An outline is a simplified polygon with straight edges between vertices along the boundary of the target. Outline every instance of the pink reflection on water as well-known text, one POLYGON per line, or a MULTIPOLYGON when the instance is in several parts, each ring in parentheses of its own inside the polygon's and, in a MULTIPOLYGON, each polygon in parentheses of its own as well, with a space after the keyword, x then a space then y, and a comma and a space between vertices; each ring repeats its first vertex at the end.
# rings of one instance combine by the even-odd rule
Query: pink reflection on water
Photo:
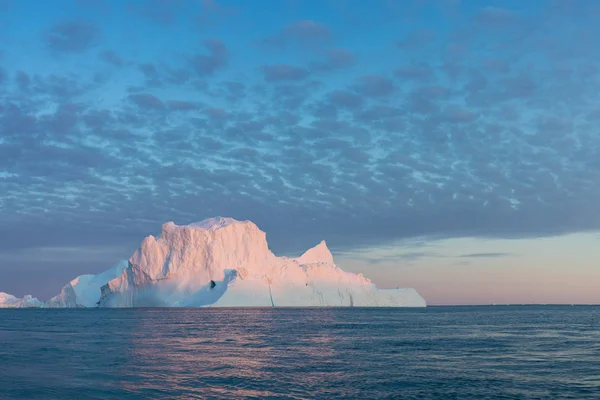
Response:
MULTIPOLYGON (((332 324, 334 317, 329 309, 310 316, 311 321, 306 321, 306 316, 295 318, 296 313, 280 313, 278 309, 264 308, 254 308, 230 313, 225 309, 179 310, 175 312, 165 309, 148 311, 156 314, 155 318, 141 318, 132 334, 127 354, 129 369, 122 371, 123 379, 120 387, 133 394, 142 394, 146 392, 162 392, 172 398, 204 398, 212 396, 225 396, 233 398, 248 397, 262 398, 281 394, 281 388, 292 383, 284 381, 293 375, 295 391, 299 383, 309 387, 317 386, 326 374, 330 379, 335 372, 315 370, 312 366, 320 362, 329 362, 336 359, 336 353, 332 345, 335 339, 327 330, 308 332, 302 336, 287 339, 271 333, 284 329, 301 329, 308 323, 318 326, 332 324), (277 384, 277 393, 264 387, 266 381, 277 384), (306 360, 305 368, 299 368, 299 361, 306 360)), ((296 315, 301 316, 301 309, 296 315)))

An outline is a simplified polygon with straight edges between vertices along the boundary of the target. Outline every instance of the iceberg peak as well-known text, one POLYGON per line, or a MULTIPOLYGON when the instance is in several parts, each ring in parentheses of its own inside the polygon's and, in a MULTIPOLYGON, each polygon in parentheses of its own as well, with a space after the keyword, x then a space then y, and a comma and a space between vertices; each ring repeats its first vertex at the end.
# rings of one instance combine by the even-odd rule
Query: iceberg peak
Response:
POLYGON ((319 244, 308 250, 300 256, 297 260, 300 265, 304 264, 325 263, 334 264, 333 257, 324 239, 319 244))
POLYGON ((229 217, 222 217, 218 216, 218 217, 209 218, 201 221, 192 223, 185 225, 177 225, 172 221, 162 224, 162 231, 163 235, 166 233, 182 229, 190 228, 205 231, 213 231, 213 232, 232 225, 254 225, 252 222, 247 220, 243 221, 239 221, 229 217))
POLYGON ((218 217, 209 218, 202 221, 189 224, 188 227, 193 227, 211 231, 213 231, 235 224, 245 224, 251 221, 239 221, 229 217, 224 217, 216 216, 218 217))

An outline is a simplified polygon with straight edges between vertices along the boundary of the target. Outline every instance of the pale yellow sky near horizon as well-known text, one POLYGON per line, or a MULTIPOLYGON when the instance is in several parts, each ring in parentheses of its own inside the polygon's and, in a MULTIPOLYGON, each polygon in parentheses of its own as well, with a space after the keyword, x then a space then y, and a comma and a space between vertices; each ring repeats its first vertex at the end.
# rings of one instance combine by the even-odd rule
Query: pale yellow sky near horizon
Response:
POLYGON ((600 233, 592 232, 542 238, 512 239, 487 239, 471 238, 402 242, 382 248, 373 248, 335 254, 337 264, 343 269, 353 272, 361 272, 380 287, 414 287, 430 305, 441 304, 523 304, 527 303, 556 304, 600 304, 600 233))

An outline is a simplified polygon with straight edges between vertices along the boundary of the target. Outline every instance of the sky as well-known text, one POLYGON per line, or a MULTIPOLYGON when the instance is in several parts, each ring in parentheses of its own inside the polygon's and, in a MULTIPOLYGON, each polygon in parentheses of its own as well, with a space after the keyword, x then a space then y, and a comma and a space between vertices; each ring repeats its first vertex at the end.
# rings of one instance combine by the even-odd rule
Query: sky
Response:
POLYGON ((381 287, 415 287, 432 304, 547 303, 600 303, 600 46, 600 3, 586 0, 537 1, 401 0, 263 0, 259 1, 191 0, 56 0, 50 1, 0 0, 0 290, 18 295, 31 293, 45 299, 59 292, 62 285, 79 274, 100 272, 132 254, 146 235, 157 234, 167 220, 183 225, 217 215, 251 220, 267 233, 270 248, 278 255, 295 255, 325 239, 342 269, 363 273, 381 287))

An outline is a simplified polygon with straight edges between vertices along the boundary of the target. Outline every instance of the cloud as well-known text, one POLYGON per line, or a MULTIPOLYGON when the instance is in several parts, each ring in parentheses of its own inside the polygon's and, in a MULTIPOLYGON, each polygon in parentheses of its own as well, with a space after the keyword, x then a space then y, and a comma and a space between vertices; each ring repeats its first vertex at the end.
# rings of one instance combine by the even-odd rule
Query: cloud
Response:
POLYGON ((355 118, 360 121, 365 122, 373 121, 391 118, 398 117, 404 115, 405 113, 402 109, 395 107, 386 106, 382 105, 377 105, 364 110, 356 115, 355 113, 355 118))
POLYGON ((435 78, 433 69, 427 65, 423 64, 419 64, 415 65, 408 65, 399 67, 393 72, 396 76, 404 80, 425 81, 429 81, 435 78))
POLYGON ((190 61, 194 71, 200 76, 205 76, 213 74, 227 65, 229 54, 228 49, 220 39, 213 38, 204 41, 203 44, 209 54, 205 54, 199 53, 192 56, 190 61))
POLYGON ((512 11, 504 8, 488 6, 481 9, 476 13, 474 17, 476 24, 487 27, 496 28, 505 26, 505 25, 516 21, 517 15, 512 11))
POLYGON ((306 81, 301 83, 281 83, 275 86, 272 90, 272 94, 271 101, 275 109, 282 108, 293 112, 306 103, 310 96, 323 85, 319 82, 315 81, 306 81))
POLYGON ((260 67, 266 82, 293 81, 303 80, 308 77, 310 73, 307 69, 291 65, 281 64, 275 65, 265 65, 260 67))
POLYGON ((244 84, 240 82, 230 81, 225 81, 220 83, 223 91, 223 95, 228 100, 232 102, 236 102, 242 100, 246 95, 246 88, 244 84))
POLYGON ((49 48, 54 51, 68 53, 78 53, 83 52, 92 47, 99 35, 99 31, 94 25, 81 21, 68 21, 56 25, 46 32, 44 38, 49 48))
POLYGON ((442 118, 445 121, 453 123, 464 123, 473 121, 479 117, 478 114, 463 108, 455 106, 449 106, 443 111, 442 118))
POLYGON ((15 80, 19 89, 22 91, 26 91, 30 89, 31 80, 28 74, 22 70, 18 70, 15 74, 15 80))
POLYGON ((396 43, 400 49, 410 49, 424 46, 432 42, 435 38, 435 34, 432 30, 428 29, 422 29, 420 30, 414 30, 410 32, 401 40, 396 43))
POLYGON ((224 22, 225 18, 234 16, 238 13, 238 8, 218 2, 214 0, 200 0, 201 14, 195 19, 197 23, 196 26, 204 30, 212 28, 218 24, 224 22))
POLYGON ((354 93, 346 91, 340 90, 335 90, 330 92, 328 96, 331 104, 337 107, 352 109, 360 108, 364 102, 364 98, 354 93))
POLYGON ((329 64, 334 68, 343 68, 351 66, 355 64, 356 60, 354 53, 347 49, 333 49, 327 53, 328 58, 329 60, 329 64))
MULTIPOLYGON (((164 76, 158 69, 156 65, 152 63, 145 63, 138 65, 138 68, 145 78, 145 82, 144 83, 146 87, 159 87, 163 85, 163 80, 164 76)), ((142 90, 145 88, 140 88, 134 90, 142 90)))
POLYGON ((126 5, 129 11, 148 19, 153 22, 164 25, 169 25, 175 22, 180 15, 182 10, 186 3, 185 0, 143 0, 145 1, 131 2, 126 5))
POLYGON ((164 103, 154 95, 146 93, 140 93, 134 94, 129 95, 129 100, 139 107, 143 109, 150 110, 160 110, 164 109, 164 103))
POLYGON ((173 111, 190 111, 195 110, 199 108, 198 105, 194 104, 193 102, 178 100, 170 100, 168 101, 167 102, 168 108, 173 111))
POLYGON ((103 82, 93 78, 90 80, 74 74, 61 75, 55 74, 51 74, 45 76, 35 75, 32 79, 31 89, 35 94, 40 96, 44 95, 49 97, 53 100, 60 101, 67 101, 82 95, 100 86, 103 82))
POLYGON ((296 45, 311 46, 321 46, 330 41, 332 34, 328 26, 312 20, 299 20, 290 23, 285 26, 276 34, 264 38, 259 42, 263 46, 274 48, 280 48, 286 46, 296 45))
POLYGON ((383 76, 376 74, 369 74, 363 76, 359 78, 355 86, 355 90, 360 93, 366 96, 371 97, 376 97, 387 96, 393 93, 395 89, 393 81, 383 76))
POLYGON ((461 258, 491 258, 510 257, 515 255, 512 253, 471 253, 469 254, 465 254, 458 256, 461 258))
POLYGON ((537 86, 534 80, 529 74, 524 72, 520 74, 504 78, 499 81, 499 84, 503 87, 507 97, 513 98, 518 97, 528 97, 533 95, 536 90, 537 86))
POLYGON ((37 133, 37 118, 30 113, 27 109, 21 106, 13 104, 7 104, 2 107, 0 119, 1 122, 0 127, 0 132, 2 133, 2 137, 11 137, 28 136, 37 133))
POLYGON ((297 38, 305 40, 321 40, 329 38, 331 36, 331 32, 328 26, 311 20, 300 20, 291 23, 285 26, 282 31, 282 35, 292 38, 297 38))
POLYGON ((42 130, 46 132, 51 132, 58 136, 59 135, 64 135, 77 134, 78 130, 77 123, 83 108, 82 104, 67 102, 59 105, 55 112, 51 114, 48 114, 38 117, 38 122, 42 130))
POLYGON ((333 49, 326 52, 326 62, 313 62, 312 67, 315 71, 319 72, 326 71, 343 68, 347 68, 352 66, 356 64, 356 57, 353 52, 346 49, 333 49))
POLYGON ((510 68, 510 63, 506 60, 501 59, 493 57, 484 60, 484 67, 488 70, 493 72, 506 73, 510 72, 511 66, 510 68))
POLYGON ((359 252, 358 258, 355 254, 352 258, 361 260, 373 265, 384 263, 410 264, 414 261, 419 260, 425 258, 437 258, 442 256, 437 253, 429 251, 415 251, 411 252, 405 252, 389 255, 384 255, 376 254, 368 256, 361 256, 359 252))
POLYGON ((419 114, 425 115, 438 114, 440 107, 436 99, 432 99, 426 96, 420 90, 416 89, 408 94, 407 101, 407 105, 409 110, 414 113, 419 114))
POLYGON ((90 110, 82 116, 83 123, 88 127, 96 130, 100 130, 109 124, 113 122, 113 116, 109 110, 90 110))
POLYGON ((113 65, 117 67, 121 67, 125 65, 125 60, 115 52, 113 51, 107 50, 99 53, 99 58, 103 61, 113 65))
POLYGON ((229 113, 224 109, 216 107, 210 107, 203 109, 203 113, 211 120, 215 122, 223 122, 229 117, 229 113))

